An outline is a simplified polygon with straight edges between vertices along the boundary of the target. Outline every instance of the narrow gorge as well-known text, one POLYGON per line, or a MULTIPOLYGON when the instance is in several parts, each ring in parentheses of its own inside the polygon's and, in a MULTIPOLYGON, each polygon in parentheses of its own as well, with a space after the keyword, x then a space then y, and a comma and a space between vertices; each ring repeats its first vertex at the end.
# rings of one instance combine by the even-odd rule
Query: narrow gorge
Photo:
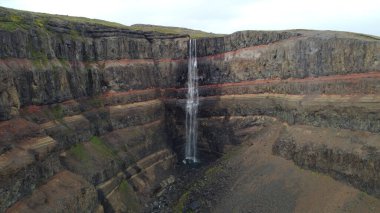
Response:
POLYGON ((0 7, 0 212, 249 212, 366 212, 379 212, 380 205, 380 37, 345 32, 298 30, 276 31, 242 31, 227 35, 220 35, 190 31, 182 35, 167 28, 140 31, 139 26, 129 27, 99 20, 25 12, 0 7), (197 105, 196 119, 192 125, 197 128, 196 140, 198 153, 186 150, 187 103, 189 58, 191 54, 189 42, 196 38, 196 48, 193 55, 196 59, 198 90, 193 104, 197 105), (201 162, 199 168, 189 168, 181 162, 185 159, 201 162))

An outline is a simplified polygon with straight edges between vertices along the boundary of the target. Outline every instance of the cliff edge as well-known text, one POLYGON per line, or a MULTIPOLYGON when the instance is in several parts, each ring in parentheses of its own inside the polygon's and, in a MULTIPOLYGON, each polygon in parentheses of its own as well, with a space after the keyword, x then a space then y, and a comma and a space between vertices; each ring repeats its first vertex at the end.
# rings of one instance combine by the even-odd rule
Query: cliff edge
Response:
MULTIPOLYGON (((380 195, 378 139, 380 132, 380 39, 374 36, 343 32, 300 30, 276 31, 242 31, 227 35, 218 35, 185 29, 140 25, 127 27, 114 23, 83 18, 33 13, 0 8, 0 211, 39 212, 54 210, 60 212, 111 212, 142 211, 146 202, 164 191, 167 186, 173 183, 173 176, 183 155, 188 43, 189 37, 197 37, 198 72, 200 77, 199 146, 203 156, 221 157, 235 147, 256 143, 264 130, 274 133, 267 144, 271 149, 252 146, 253 153, 266 149, 267 158, 288 159, 300 167, 329 175, 335 179, 368 193, 378 204, 380 195)), ((256 164, 261 158, 249 158, 248 165, 262 165, 267 168, 267 164, 256 164)), ((192 203, 184 196, 178 203, 192 203)), ((242 161, 234 160, 236 166, 242 161)))

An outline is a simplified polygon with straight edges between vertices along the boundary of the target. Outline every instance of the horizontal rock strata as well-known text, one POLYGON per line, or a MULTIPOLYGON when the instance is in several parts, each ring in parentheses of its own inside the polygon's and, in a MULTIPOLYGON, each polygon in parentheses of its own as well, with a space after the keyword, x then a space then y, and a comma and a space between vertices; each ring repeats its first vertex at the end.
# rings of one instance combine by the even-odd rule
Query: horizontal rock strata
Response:
POLYGON ((338 179, 346 181, 351 184, 378 197, 380 196, 379 179, 379 174, 378 172, 380 164, 378 150, 379 146, 380 134, 368 133, 369 132, 321 128, 315 127, 294 125, 296 126, 288 126, 277 140, 273 147, 273 152, 288 159, 292 160, 298 165, 304 168, 310 169, 329 174, 338 179))
MULTIPOLYGON (((1 123, 3 138, 0 143, 2 152, 0 160, 2 181, 2 208, 6 208, 16 201, 30 194, 36 187, 40 187, 59 172, 65 169, 80 175, 86 183, 95 186, 105 183, 119 174, 123 174, 115 190, 120 184, 124 187, 133 187, 132 191, 135 195, 136 203, 140 203, 139 196, 148 196, 151 191, 155 190, 166 175, 165 171, 169 171, 176 160, 175 154, 170 150, 166 135, 164 119, 164 110, 162 102, 156 98, 160 95, 160 91, 152 90, 122 93, 112 93, 90 100, 75 100, 48 106, 29 106, 22 110, 26 119, 12 119, 1 123), (156 156, 151 160, 142 160, 149 157, 156 156), (133 191, 139 187, 138 192, 133 191), (158 154, 165 150, 164 154, 158 154)), ((128 207, 113 206, 110 196, 111 192, 103 193, 99 188, 96 197, 98 208, 104 208, 108 211, 120 209, 124 211, 128 207)), ((31 199, 37 199, 33 193, 31 199)))
POLYGON ((33 192, 32 195, 27 197, 6 211, 8 212, 83 212, 93 212, 97 206, 98 202, 95 188, 79 176, 67 171, 63 171, 58 173, 50 179, 43 185, 33 192))
MULTIPOLYGON (((48 211, 137 212, 152 193, 159 191, 173 179, 169 176, 175 163, 182 158, 184 137, 188 42, 190 36, 138 31, 126 28, 45 16, 32 13, 17 13, 0 7, 0 15, 5 24, 0 27, 0 212, 48 211)), ((364 191, 378 196, 377 139, 380 129, 380 41, 376 37, 344 32, 295 30, 291 31, 244 31, 225 36, 197 39, 198 68, 200 78, 199 147, 204 158, 220 156, 232 147, 255 137, 272 120, 280 120, 286 127, 273 147, 273 153, 292 160, 299 166, 326 173, 340 180, 350 183, 364 191)))

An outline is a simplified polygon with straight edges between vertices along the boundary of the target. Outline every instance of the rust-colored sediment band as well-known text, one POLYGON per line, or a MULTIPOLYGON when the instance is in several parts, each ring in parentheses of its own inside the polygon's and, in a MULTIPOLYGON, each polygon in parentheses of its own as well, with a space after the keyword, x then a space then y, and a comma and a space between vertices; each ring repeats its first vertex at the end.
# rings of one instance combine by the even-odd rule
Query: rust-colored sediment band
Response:
MULTIPOLYGON (((249 86, 270 84, 287 83, 315 83, 334 82, 338 81, 349 82, 356 82, 362 79, 370 78, 373 79, 380 79, 380 71, 371 71, 373 72, 360 73, 356 73, 344 75, 335 75, 315 77, 310 77, 299 79, 301 78, 278 79, 260 79, 248 81, 235 82, 231 82, 218 84, 214 84, 202 85, 198 88, 221 88, 225 87, 244 86, 249 86)), ((186 88, 167 88, 167 90, 171 90, 178 91, 186 90, 186 88)))
MULTIPOLYGON (((371 72, 363 73, 358 73, 343 75, 336 75, 316 77, 311 77, 300 79, 291 78, 282 80, 283 79, 261 79, 249 81, 236 82, 232 83, 212 84, 199 86, 200 89, 215 88, 222 88, 238 86, 249 86, 270 84, 287 83, 314 83, 333 82, 337 81, 350 82, 356 82, 363 79, 380 79, 380 71, 375 71, 371 72)), ((165 91, 170 91, 185 92, 187 88, 181 87, 183 88, 167 88, 163 89, 157 88, 151 88, 139 90, 132 90, 120 92, 112 91, 104 93, 99 98, 104 98, 120 96, 124 96, 148 93, 161 92, 161 94, 165 91)), ((32 111, 37 111, 41 106, 31 105, 27 107, 32 111)), ((69 105, 73 103, 73 100, 68 100, 61 103, 63 104, 67 104, 69 105)))

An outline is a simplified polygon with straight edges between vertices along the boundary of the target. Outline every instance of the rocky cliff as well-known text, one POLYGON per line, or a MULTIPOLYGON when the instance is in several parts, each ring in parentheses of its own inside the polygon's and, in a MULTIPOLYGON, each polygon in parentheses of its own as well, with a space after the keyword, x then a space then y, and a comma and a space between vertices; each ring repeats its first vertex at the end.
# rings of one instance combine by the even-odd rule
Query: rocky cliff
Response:
MULTIPOLYGON (((0 8, 0 211, 35 212, 52 211, 89 212, 138 211, 143 208, 142 202, 166 185, 176 162, 182 159, 184 136, 184 121, 185 85, 187 74, 187 43, 190 36, 167 32, 143 31, 97 20, 81 19, 23 12, 0 8)), ((203 156, 220 156, 233 146, 239 145, 255 134, 257 128, 265 128, 265 124, 254 116, 264 116, 279 120, 283 126, 273 146, 273 153, 293 161, 299 166, 328 174, 335 178, 376 196, 380 197, 378 140, 380 132, 380 38, 345 32, 293 30, 289 31, 244 31, 225 36, 205 35, 198 39, 198 64, 200 79, 200 105, 199 147, 203 156)))

